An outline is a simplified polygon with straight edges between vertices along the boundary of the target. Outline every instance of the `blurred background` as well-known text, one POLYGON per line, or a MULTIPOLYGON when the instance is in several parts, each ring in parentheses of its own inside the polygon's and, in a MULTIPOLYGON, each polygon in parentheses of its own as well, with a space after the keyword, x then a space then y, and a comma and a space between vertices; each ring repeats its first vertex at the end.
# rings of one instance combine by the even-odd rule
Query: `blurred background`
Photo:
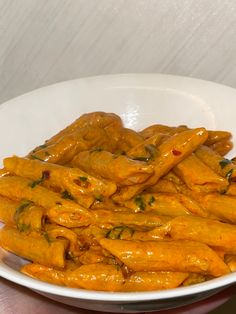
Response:
POLYGON ((236 35, 236 0, 79 0, 0 0, 0 103, 33 89, 57 82, 87 76, 115 73, 146 72, 165 73, 195 77, 213 81, 236 87, 236 35))

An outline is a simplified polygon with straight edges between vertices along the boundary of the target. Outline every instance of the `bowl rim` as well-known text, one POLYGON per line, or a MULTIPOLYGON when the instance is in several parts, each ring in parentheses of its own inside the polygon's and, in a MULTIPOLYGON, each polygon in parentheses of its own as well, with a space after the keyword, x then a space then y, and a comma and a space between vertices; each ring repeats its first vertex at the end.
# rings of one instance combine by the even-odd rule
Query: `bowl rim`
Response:
MULTIPOLYGON (((230 285, 236 283, 236 273, 232 273, 197 284, 184 287, 180 287, 172 289, 150 291, 138 292, 112 292, 89 290, 68 287, 52 284, 35 279, 17 271, 4 264, 0 268, 0 276, 10 281, 33 290, 54 295, 79 299, 88 300, 114 302, 137 302, 156 300, 161 300, 181 297, 199 294, 200 293, 207 292, 221 288, 225 288, 230 285)), ((5 251, 5 254, 12 254, 5 251)), ((0 248, 1 252, 5 250, 0 248)))
MULTIPOLYGON (((86 300, 91 300, 113 302, 138 302, 154 300, 159 300, 175 298, 197 294, 220 288, 224 288, 236 282, 236 273, 232 273, 197 284, 186 287, 180 287, 171 289, 155 291, 135 292, 113 292, 97 291, 66 287, 43 282, 39 280, 31 278, 11 268, 0 261, 0 276, 15 283, 40 292, 67 297, 86 300)), ((205 80, 169 74, 149 73, 124 73, 120 74, 110 74, 84 77, 60 82, 42 87, 28 92, 11 99, 0 104, 0 110, 5 107, 15 103, 19 100, 25 97, 30 97, 35 94, 39 93, 44 90, 71 84, 78 84, 81 82, 95 82, 99 80, 104 80, 112 85, 118 80, 130 80, 134 82, 146 84, 151 80, 167 79, 173 82, 180 79, 182 83, 189 82, 195 82, 201 86, 205 85, 210 86, 215 89, 218 88, 222 88, 236 96, 236 91, 234 88, 221 84, 205 80)), ((5 251, 0 248, 0 252, 5 251)))

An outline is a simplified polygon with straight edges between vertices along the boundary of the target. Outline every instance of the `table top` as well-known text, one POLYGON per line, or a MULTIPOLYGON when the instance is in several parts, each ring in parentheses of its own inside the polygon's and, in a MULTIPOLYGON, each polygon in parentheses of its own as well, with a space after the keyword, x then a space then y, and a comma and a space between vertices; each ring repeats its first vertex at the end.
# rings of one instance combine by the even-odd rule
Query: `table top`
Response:
MULTIPOLYGON (((62 314, 71 314, 75 313, 80 314, 102 313, 88 310, 80 309, 59 303, 46 298, 24 287, 15 284, 0 277, 0 313, 9 314, 33 314, 49 314, 53 313, 62 314)), ((194 304, 177 309, 165 311, 160 311, 155 313, 162 314, 203 314, 207 313, 216 314, 225 313, 230 314, 235 312, 236 304, 236 285, 228 288, 214 296, 194 304)))

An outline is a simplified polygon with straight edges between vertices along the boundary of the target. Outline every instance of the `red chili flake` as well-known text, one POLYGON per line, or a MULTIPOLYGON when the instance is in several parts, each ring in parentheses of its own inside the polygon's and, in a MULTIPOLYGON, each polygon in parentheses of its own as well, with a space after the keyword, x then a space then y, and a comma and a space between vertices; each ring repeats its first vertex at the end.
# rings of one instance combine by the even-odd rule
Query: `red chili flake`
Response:
POLYGON ((50 171, 48 170, 46 170, 42 172, 42 180, 46 180, 50 178, 50 171))
POLYGON ((173 149, 172 152, 174 156, 178 156, 182 154, 180 151, 173 149))

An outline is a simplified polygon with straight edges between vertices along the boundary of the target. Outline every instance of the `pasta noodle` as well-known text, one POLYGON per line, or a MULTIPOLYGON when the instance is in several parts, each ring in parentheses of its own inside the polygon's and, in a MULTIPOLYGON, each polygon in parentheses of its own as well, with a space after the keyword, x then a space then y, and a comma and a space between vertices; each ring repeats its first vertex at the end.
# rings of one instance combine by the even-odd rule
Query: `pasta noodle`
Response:
POLYGON ((76 288, 119 292, 160 290, 195 284, 236 271, 236 172, 235 159, 230 160, 223 156, 232 148, 231 132, 219 130, 207 130, 203 127, 192 129, 185 125, 172 127, 166 125, 156 124, 139 131, 126 128, 119 116, 113 113, 92 112, 83 115, 30 152, 25 157, 13 156, 4 159, 4 168, 0 170, 0 220, 4 225, 0 230, 0 246, 28 261, 21 270, 25 275, 51 283, 76 288))

